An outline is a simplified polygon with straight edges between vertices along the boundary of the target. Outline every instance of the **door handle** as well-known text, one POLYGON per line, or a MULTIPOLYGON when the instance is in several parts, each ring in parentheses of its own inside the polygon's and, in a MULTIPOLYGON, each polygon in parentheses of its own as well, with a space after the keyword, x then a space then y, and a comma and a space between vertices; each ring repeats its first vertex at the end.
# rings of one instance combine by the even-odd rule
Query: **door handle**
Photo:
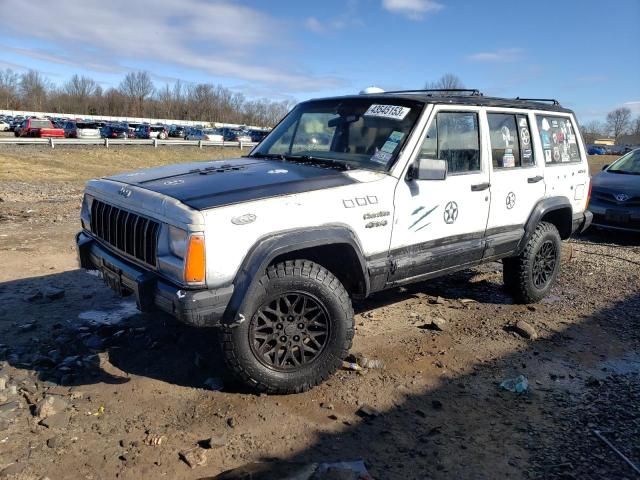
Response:
POLYGON ((471 185, 471 190, 474 191, 482 191, 487 189, 490 187, 490 183, 486 182, 484 183, 473 185, 471 185))
POLYGON ((544 177, 539 175, 536 176, 527 178, 527 182, 530 183, 530 184, 539 182, 539 181, 543 180, 544 177))

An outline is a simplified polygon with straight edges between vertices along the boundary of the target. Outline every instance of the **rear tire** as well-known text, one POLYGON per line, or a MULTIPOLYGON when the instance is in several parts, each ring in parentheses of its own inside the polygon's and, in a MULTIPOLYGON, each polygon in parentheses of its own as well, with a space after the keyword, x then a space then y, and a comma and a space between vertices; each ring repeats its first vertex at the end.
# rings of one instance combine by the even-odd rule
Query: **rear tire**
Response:
POLYGON ((553 224, 546 222, 540 222, 520 255, 516 257, 507 258, 503 260, 503 280, 506 288, 518 303, 536 303, 546 296, 553 286, 558 276, 561 260, 561 240, 558 230, 553 224))
POLYGON ((272 265, 258 282, 257 289, 247 299, 243 308, 247 319, 237 327, 226 329, 222 335, 222 350, 227 367, 243 384, 256 391, 277 394, 285 394, 303 392, 324 381, 339 368, 351 347, 354 331, 353 309, 346 289, 334 275, 322 266, 307 260, 295 260, 272 265))

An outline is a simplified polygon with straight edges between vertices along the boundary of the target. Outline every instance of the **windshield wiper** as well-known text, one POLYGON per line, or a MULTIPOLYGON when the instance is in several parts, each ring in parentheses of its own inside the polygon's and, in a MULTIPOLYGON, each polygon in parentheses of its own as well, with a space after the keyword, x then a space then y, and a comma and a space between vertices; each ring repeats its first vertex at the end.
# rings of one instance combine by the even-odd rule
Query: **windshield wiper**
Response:
POLYGON ((345 161, 338 160, 334 159, 329 159, 320 157, 316 157, 309 155, 285 155, 288 160, 300 161, 302 163, 307 163, 328 166, 332 168, 338 168, 342 170, 351 170, 354 168, 345 161))
POLYGON ((253 154, 248 157, 275 159, 286 161, 286 156, 283 154, 277 154, 267 153, 257 152, 253 154))

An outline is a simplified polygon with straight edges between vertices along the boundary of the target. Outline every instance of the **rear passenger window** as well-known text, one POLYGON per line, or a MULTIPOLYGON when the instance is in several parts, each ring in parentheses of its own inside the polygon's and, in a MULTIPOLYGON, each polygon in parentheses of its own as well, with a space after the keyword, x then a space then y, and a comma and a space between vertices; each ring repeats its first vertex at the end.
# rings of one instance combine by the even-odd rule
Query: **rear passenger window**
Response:
POLYGON ((553 164, 575 162, 580 162, 580 155, 577 143, 576 131, 573 127, 569 118, 546 115, 536 115, 536 119, 546 163, 553 164))
POLYGON ((525 167, 534 165, 533 152, 531 146, 531 136, 527 116, 525 115, 520 115, 497 113, 487 113, 489 125, 493 167, 498 169, 505 168, 525 167))
POLYGON ((478 126, 478 114, 473 112, 439 112, 431 124, 421 148, 420 158, 433 158, 446 160, 448 165, 448 174, 466 173, 480 171, 479 131, 478 126))

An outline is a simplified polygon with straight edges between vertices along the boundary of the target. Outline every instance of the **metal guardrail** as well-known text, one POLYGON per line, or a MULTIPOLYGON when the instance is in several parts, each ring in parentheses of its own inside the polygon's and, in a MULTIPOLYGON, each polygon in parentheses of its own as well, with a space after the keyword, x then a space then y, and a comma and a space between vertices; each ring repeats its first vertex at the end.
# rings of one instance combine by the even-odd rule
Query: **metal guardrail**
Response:
POLYGON ((258 143, 254 142, 236 142, 226 141, 220 142, 197 140, 178 140, 138 139, 110 139, 106 138, 86 139, 64 138, 40 138, 16 137, 14 138, 0 138, 0 145, 48 145, 53 148, 58 145, 93 145, 106 147, 126 145, 133 146, 137 145, 142 146, 147 145, 156 148, 159 146, 195 146, 201 148, 209 146, 222 147, 233 147, 242 149, 254 147, 258 143))

